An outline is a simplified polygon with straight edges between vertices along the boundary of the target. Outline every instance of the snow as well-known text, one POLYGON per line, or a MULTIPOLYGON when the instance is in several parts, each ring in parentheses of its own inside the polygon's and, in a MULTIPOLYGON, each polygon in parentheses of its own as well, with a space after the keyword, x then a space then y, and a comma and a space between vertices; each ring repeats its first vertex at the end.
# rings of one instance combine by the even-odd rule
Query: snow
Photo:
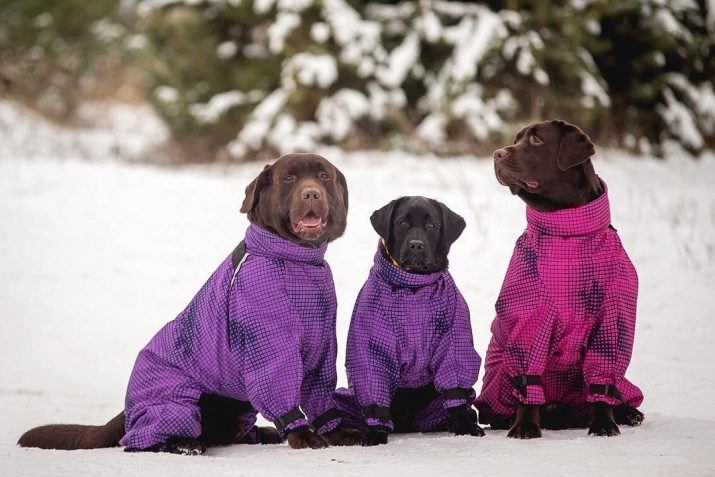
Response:
POLYGON ((322 22, 317 22, 312 25, 311 30, 311 38, 318 43, 325 43, 329 39, 330 35, 330 28, 326 23, 322 22))
POLYGON ((506 34, 504 27, 498 15, 483 7, 480 15, 473 17, 464 17, 460 23, 453 27, 445 27, 444 36, 447 41, 454 45, 454 51, 448 64, 451 76, 456 82, 465 81, 473 78, 476 73, 478 64, 492 43, 498 38, 506 34))
POLYGON ((447 117, 443 114, 436 112, 429 115, 423 119, 417 128, 417 134, 430 145, 435 148, 443 144, 446 138, 447 117))
MULTIPOLYGON (((279 12, 276 16, 276 20, 268 27, 269 47, 271 52, 275 54, 280 53, 284 47, 286 39, 291 32, 301 24, 301 16, 295 13, 279 12)), ((256 8, 258 8, 259 3, 256 3, 256 8)))
POLYGON ((331 56, 326 54, 318 55, 302 52, 294 55, 287 60, 282 72, 284 87, 294 90, 293 77, 302 85, 310 86, 314 85, 325 90, 334 83, 338 77, 337 65, 335 59, 331 56))
POLYGON ((236 90, 232 90, 213 95, 207 103, 197 103, 190 105, 189 109, 192 115, 201 123, 212 123, 217 121, 225 113, 232 108, 246 103, 247 102, 259 99, 261 93, 254 91, 247 95, 240 91, 236 90))
POLYGON ((415 33, 409 33, 401 44, 390 52, 387 64, 377 70, 376 75, 377 79, 387 87, 395 88, 401 85, 405 80, 410 70, 419 58, 420 54, 419 36, 415 33))
POLYGON ((230 153, 237 157, 243 156, 249 149, 257 149, 262 143, 264 137, 269 131, 275 117, 283 107, 288 97, 283 89, 277 89, 262 100, 253 111, 247 125, 241 130, 237 137, 227 146, 230 153))
POLYGON ((316 114, 317 119, 324 133, 330 135, 334 140, 339 141, 345 138, 350 131, 355 120, 367 114, 369 110, 369 101, 360 91, 345 88, 338 91, 332 96, 323 99, 317 109, 316 114))
MULTIPOLYGON (((715 475, 715 346, 715 301, 712 294, 715 285, 715 156, 708 154, 698 160, 674 156, 665 161, 598 148, 594 166, 610 186, 614 225, 640 275, 639 315, 634 353, 628 376, 644 389, 646 421, 641 428, 624 428, 617 438, 587 438, 585 430, 545 431, 541 441, 507 440, 504 431, 488 431, 485 438, 454 437, 446 434, 393 436, 386 447, 294 451, 286 445, 214 447, 203 457, 123 453, 120 448, 69 452, 17 448, 15 442, 26 429, 49 422, 104 423, 121 409, 125 387, 137 352, 161 326, 179 312, 241 238, 248 221, 238 212, 246 184, 262 169, 262 163, 164 168, 122 162, 105 137, 113 137, 122 149, 131 140, 134 148, 152 148, 159 133, 146 109, 128 107, 96 116, 106 118, 92 129, 67 129, 52 125, 8 103, 0 101, 0 251, 0 301, 4 316, 0 339, 0 475, 161 475, 262 476, 290 470, 290 475, 513 475, 527 472, 537 475, 715 475)), ((346 235, 330 246, 327 256, 335 277, 338 297, 339 381, 345 384, 343 351, 352 305, 369 269, 378 239, 368 223, 371 212, 398 195, 421 194, 439 198, 466 218, 467 229, 451 250, 451 270, 470 307, 476 347, 483 356, 488 342, 493 308, 515 240, 524 227, 524 205, 495 181, 491 160, 473 157, 439 159, 400 152, 346 152, 327 147, 319 151, 345 172, 352 196, 346 235)))
POLYGON ((667 88, 664 91, 665 105, 658 105, 657 110, 664 120, 669 126, 671 133, 682 141, 682 144, 697 150, 703 147, 704 141, 702 136, 698 128, 697 122, 691 111, 681 102, 676 98, 671 89, 667 88))
POLYGON ((162 85, 157 87, 154 91, 154 95, 161 101, 165 103, 171 103, 177 101, 179 96, 177 89, 169 86, 162 85))
POLYGON ((222 42, 218 45, 216 49, 216 53, 218 58, 223 60, 227 60, 233 57, 237 53, 238 49, 238 45, 232 40, 222 42))

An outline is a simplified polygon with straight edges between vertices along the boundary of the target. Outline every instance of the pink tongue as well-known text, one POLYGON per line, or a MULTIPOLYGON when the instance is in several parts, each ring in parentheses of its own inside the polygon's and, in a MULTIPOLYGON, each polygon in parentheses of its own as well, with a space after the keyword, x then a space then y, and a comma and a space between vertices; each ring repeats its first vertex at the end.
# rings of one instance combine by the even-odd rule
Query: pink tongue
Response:
POLYGON ((321 224, 322 220, 318 217, 312 216, 314 217, 307 217, 303 219, 299 222, 299 226, 300 225, 308 227, 315 227, 321 224))

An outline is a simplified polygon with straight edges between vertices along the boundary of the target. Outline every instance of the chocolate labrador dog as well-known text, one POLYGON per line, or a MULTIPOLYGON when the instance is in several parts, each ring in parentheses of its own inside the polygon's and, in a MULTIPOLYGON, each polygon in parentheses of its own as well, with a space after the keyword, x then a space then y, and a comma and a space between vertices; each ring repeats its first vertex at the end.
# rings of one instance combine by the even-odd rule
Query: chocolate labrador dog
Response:
POLYGON ((465 220, 442 203, 423 197, 404 197, 393 201, 372 214, 371 223, 381 238, 375 256, 375 262, 355 304, 348 336, 346 359, 349 388, 336 391, 337 406, 347 425, 365 430, 362 445, 369 446, 387 443, 389 433, 450 431, 457 435, 483 436, 484 432, 477 423, 476 413, 471 409, 474 396, 473 386, 477 379, 481 360, 474 348, 467 305, 447 269, 449 249, 465 228, 465 220))
POLYGON ((610 211, 606 185, 596 174, 590 159, 595 150, 588 136, 577 127, 564 121, 554 120, 532 124, 519 131, 512 145, 494 151, 496 178, 527 204, 527 229, 517 242, 496 307, 497 315, 492 326, 493 336, 487 352, 484 385, 476 404, 480 412, 480 422, 491 424, 492 428, 508 428, 508 437, 525 438, 541 437, 541 428, 557 429, 588 426, 590 434, 608 436, 619 434, 618 424, 639 425, 645 417, 637 408, 643 400, 642 392, 624 377, 632 352, 636 316, 637 276, 610 221, 610 211))
POLYGON ((30 430, 19 439, 20 446, 59 449, 84 449, 124 445, 127 451, 156 451, 186 454, 204 454, 207 445, 238 443, 280 443, 285 436, 293 449, 358 443, 362 433, 346 427, 335 416, 333 396, 336 380, 335 292, 329 268, 323 258, 328 243, 340 237, 345 230, 348 205, 348 191, 344 175, 325 158, 311 154, 289 154, 268 166, 248 185, 241 211, 248 214, 250 225, 244 241, 226 258, 182 313, 162 329, 139 354, 128 387, 124 411, 104 426, 50 425, 30 430), (255 427, 257 412, 275 423, 278 429, 255 427))

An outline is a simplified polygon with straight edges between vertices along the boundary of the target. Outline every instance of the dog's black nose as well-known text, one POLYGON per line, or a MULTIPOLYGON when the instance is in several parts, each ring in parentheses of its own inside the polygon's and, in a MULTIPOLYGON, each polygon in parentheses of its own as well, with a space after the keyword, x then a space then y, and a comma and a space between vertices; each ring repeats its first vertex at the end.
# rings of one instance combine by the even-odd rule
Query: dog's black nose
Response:
POLYGON ((410 240, 408 243, 409 249, 413 251, 422 251, 424 248, 424 242, 420 240, 410 240))
POLYGON ((321 195, 319 191, 317 189, 313 188, 309 188, 302 191, 302 199, 306 201, 315 200, 316 200, 320 199, 321 195))
POLYGON ((506 148, 502 148, 495 151, 494 150, 493 156, 495 160, 502 160, 506 158, 509 154, 509 153, 506 148))

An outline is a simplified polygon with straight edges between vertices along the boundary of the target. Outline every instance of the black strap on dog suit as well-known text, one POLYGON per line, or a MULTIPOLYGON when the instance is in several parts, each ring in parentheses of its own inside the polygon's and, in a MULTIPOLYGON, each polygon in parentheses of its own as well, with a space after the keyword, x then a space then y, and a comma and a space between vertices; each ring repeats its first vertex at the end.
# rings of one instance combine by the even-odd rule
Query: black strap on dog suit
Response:
POLYGON ((315 418, 311 423, 312 426, 316 431, 333 419, 336 419, 340 417, 336 408, 331 408, 315 418))
POLYGON ((295 421, 301 419, 305 419, 305 415, 299 407, 295 407, 295 408, 273 421, 274 424, 279 433, 283 434, 286 425, 290 424, 295 421))
POLYGON ((236 247, 232 253, 231 259, 232 263, 232 269, 234 273, 242 262, 246 254, 245 241, 246 240, 242 240, 236 247))
POLYGON ((621 394, 614 385, 604 384, 591 384, 589 387, 589 393, 603 395, 611 397, 616 399, 622 401, 622 396, 621 394))
POLYGON ((469 389, 459 388, 452 388, 444 391, 441 395, 444 400, 456 400, 461 399, 468 400, 470 393, 469 389))
POLYGON ((387 421, 391 420, 390 408, 378 406, 373 404, 363 408, 363 414, 365 418, 374 418, 378 419, 382 421, 387 421))
POLYGON ((519 392, 525 397, 527 392, 526 387, 528 385, 541 385, 541 380, 539 375, 519 375, 512 378, 512 382, 519 392))

